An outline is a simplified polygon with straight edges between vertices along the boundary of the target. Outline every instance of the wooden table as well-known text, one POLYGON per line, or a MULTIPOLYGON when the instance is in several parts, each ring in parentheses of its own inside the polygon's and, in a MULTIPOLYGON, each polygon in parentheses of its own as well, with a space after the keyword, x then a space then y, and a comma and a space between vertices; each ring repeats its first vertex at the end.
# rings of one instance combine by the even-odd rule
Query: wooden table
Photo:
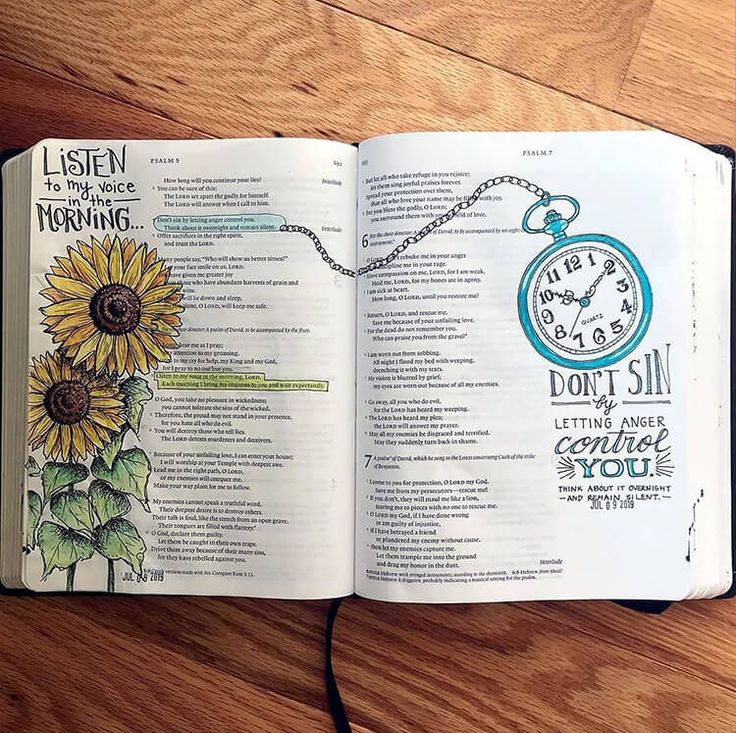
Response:
MULTIPOLYGON (((389 131, 424 129, 616 129, 655 126, 703 141, 736 143, 733 0, 473 0, 416 0, 158 1, 0 0, 0 147, 25 146, 45 137, 310 136, 354 140, 389 131)), ((335 664, 355 731, 511 731, 712 733, 736 730, 736 602, 684 602, 660 617, 645 617, 604 602, 544 603, 449 607, 403 606, 348 600, 336 625, 335 664)), ((330 731, 322 680, 322 637, 327 603, 176 598, 92 597, 0 598, 0 731, 9 733, 330 731)))

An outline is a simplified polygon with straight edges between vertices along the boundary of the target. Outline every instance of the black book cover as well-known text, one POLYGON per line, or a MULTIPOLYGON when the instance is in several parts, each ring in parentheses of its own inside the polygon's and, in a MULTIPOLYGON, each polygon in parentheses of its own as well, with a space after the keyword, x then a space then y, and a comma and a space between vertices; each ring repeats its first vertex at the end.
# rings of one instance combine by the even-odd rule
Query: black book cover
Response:
MULTIPOLYGON (((736 361, 736 309, 734 301, 734 292, 736 292, 736 151, 727 145, 717 144, 706 144, 705 147, 729 159, 732 168, 731 249, 731 365, 736 361)), ((729 590, 718 598, 730 598, 736 596, 736 460, 731 461, 732 516, 732 584, 729 590)), ((639 601, 617 600, 616 603, 630 609, 646 613, 660 613, 667 609, 671 603, 667 601, 639 601)), ((731 379, 731 411, 732 445, 736 434, 736 379, 731 379)), ((16 148, 0 151, 0 167, 8 160, 24 151, 16 148)), ((7 589, 0 582, 0 595, 13 595, 30 593, 29 591, 7 589)), ((2 206, 0 206, 0 237, 2 230, 2 206)), ((2 179, 0 175, 0 198, 2 194, 2 179)), ((0 276, 2 271, 2 264, 0 260, 0 276)))

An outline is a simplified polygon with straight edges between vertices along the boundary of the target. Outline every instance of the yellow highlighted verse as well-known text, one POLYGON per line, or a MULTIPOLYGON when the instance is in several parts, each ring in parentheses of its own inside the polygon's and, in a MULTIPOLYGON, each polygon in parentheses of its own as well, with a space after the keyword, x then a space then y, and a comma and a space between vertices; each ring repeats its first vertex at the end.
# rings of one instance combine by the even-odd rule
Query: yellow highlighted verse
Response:
POLYGON ((224 390, 277 391, 305 391, 328 392, 330 382, 321 380, 288 380, 266 379, 264 373, 214 372, 204 372, 186 371, 184 372, 159 372, 154 375, 159 389, 224 390))

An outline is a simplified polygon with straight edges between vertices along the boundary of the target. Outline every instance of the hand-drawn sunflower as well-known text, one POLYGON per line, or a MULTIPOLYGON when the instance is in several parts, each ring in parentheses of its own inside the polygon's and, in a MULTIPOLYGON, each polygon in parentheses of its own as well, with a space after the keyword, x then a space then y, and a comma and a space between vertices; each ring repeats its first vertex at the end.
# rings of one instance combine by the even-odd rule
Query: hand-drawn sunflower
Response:
POLYGON ((123 396, 114 382, 108 376, 96 376, 81 368, 72 366, 71 362, 57 351, 33 359, 29 377, 29 445, 33 451, 42 446, 45 457, 58 461, 81 460, 103 447, 125 422, 123 396))
POLYGON ((67 247, 68 257, 58 257, 46 278, 50 286, 40 292, 51 304, 41 309, 45 317, 42 323, 74 366, 83 365, 97 373, 132 374, 136 369, 144 373, 156 368, 160 361, 170 361, 169 350, 175 348, 181 320, 178 314, 182 312, 180 285, 169 283, 170 269, 158 258, 156 248, 149 250, 146 242, 136 246, 135 240, 105 237, 101 242, 92 237, 90 243, 78 241, 75 247, 67 247))

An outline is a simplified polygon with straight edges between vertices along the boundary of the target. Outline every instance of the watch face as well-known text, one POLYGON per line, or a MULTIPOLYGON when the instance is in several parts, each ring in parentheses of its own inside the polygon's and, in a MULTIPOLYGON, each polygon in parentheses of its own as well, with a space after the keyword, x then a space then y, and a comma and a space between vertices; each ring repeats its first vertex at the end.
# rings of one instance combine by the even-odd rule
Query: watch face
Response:
POLYGON ((635 335, 639 340, 643 334, 642 319, 648 316, 644 303, 643 283, 636 273, 642 269, 617 247, 603 242, 591 242, 558 247, 540 261, 532 274, 526 294, 527 310, 533 331, 545 350, 560 357, 560 363, 595 362, 605 364, 607 356, 614 359, 635 335))

